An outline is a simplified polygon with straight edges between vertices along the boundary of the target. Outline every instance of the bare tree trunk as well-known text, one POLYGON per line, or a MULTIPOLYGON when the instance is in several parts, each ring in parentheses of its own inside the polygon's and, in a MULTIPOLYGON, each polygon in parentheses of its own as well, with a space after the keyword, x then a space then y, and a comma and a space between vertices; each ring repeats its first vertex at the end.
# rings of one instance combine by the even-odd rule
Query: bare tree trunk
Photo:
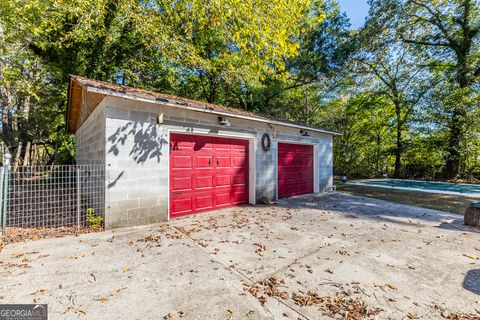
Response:
MULTIPOLYGON (((474 30, 470 24, 470 14, 472 6, 471 0, 463 1, 463 12, 461 22, 462 36, 459 41, 455 42, 456 45, 451 47, 455 52, 457 62, 456 64, 457 82, 461 91, 470 86, 469 79, 470 79, 468 63, 468 57, 474 42, 474 37, 478 30, 474 30)), ((447 153, 447 158, 445 168, 446 178, 455 178, 460 175, 461 153, 461 144, 465 137, 465 125, 467 113, 462 104, 462 101, 458 101, 454 108, 450 122, 450 129, 447 153)))
POLYGON ((12 118, 13 100, 10 91, 4 87, 0 87, 1 109, 2 115, 1 113, 2 119, 2 133, 4 141, 6 145, 10 150, 14 150, 14 139, 12 118))
POLYGON ((403 125, 401 117, 401 106, 399 101, 395 101, 396 115, 397 120, 396 129, 396 141, 395 156, 394 177, 398 178, 399 176, 400 178, 401 171, 401 167, 402 163, 401 159, 403 151, 403 146, 402 129, 403 125))
POLYGON ((217 90, 217 77, 213 74, 211 74, 207 76, 209 81, 209 90, 207 98, 207 102, 211 103, 215 103, 216 102, 217 90))
POLYGON ((460 172, 461 148, 461 143, 464 137, 464 125, 463 125, 466 114, 457 108, 455 108, 451 120, 449 136, 447 152, 447 159, 445 169, 446 177, 451 179, 458 177, 460 172))
MULTIPOLYGON (((456 101, 456 105, 454 107, 450 121, 450 128, 447 152, 447 158, 445 168, 446 177, 451 179, 460 176, 461 150, 461 144, 465 135, 465 125, 467 114, 462 101, 456 101)), ((458 59, 459 67, 458 65, 457 77, 459 88, 462 90, 468 87, 468 75, 466 69, 466 52, 464 56, 459 56, 458 59)))
MULTIPOLYGON (((12 118, 13 102, 13 98, 10 89, 6 83, 6 81, 2 81, 4 85, 0 85, 0 96, 2 125, 2 135, 3 141, 9 150, 12 152, 14 148, 14 140, 12 118)), ((7 48, 3 46, 4 40, 4 30, 2 24, 0 20, 0 40, 2 44, 0 47, 0 54, 6 54, 7 48)), ((0 60, 0 68, 4 68, 5 66, 0 60)), ((6 80, 1 78, 0 78, 0 80, 6 80)))

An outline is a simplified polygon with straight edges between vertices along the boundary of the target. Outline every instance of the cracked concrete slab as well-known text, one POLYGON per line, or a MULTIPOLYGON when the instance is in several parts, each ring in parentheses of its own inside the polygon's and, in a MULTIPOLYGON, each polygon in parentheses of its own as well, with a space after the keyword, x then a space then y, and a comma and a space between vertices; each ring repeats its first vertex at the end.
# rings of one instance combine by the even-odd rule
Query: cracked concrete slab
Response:
POLYGON ((459 216, 442 212, 342 194, 304 196, 288 199, 274 206, 234 208, 176 219, 163 224, 69 237, 10 244, 0 254, 0 303, 48 303, 51 319, 100 319, 106 316, 123 319, 325 319, 324 306, 316 304, 301 306, 291 297, 313 294, 324 296, 344 295, 361 300, 367 307, 381 309, 378 318, 403 319, 408 316, 429 319, 441 319, 441 310, 475 314, 480 307, 480 232, 461 225, 459 216), (253 284, 270 278, 280 279, 279 290, 286 292, 289 298, 269 296, 262 302, 247 291, 253 284))

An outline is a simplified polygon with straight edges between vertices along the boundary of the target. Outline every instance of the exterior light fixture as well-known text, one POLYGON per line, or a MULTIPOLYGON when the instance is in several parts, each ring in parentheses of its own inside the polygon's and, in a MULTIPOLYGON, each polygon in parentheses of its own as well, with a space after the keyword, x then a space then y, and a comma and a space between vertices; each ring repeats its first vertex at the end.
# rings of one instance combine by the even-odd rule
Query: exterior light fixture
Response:
POLYGON ((300 132, 301 135, 304 136, 310 136, 309 132, 307 130, 301 129, 300 132))
POLYGON ((158 114, 156 120, 157 124, 163 124, 164 122, 164 115, 165 114, 162 113, 158 114))
POLYGON ((230 127, 231 125, 231 124, 225 117, 221 116, 219 116, 218 119, 218 124, 222 126, 225 126, 230 127))

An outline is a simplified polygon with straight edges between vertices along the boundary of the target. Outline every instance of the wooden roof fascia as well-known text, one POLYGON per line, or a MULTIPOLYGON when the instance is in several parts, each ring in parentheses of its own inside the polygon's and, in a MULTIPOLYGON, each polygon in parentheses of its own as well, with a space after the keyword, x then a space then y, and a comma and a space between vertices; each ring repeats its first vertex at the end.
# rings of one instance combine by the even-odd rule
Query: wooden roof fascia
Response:
POLYGON ((216 115, 227 116, 247 120, 254 121, 276 125, 295 128, 332 135, 343 135, 336 132, 315 128, 308 126, 304 126, 292 123, 264 118, 232 113, 232 112, 217 110, 213 110, 208 108, 189 106, 181 103, 177 104, 159 100, 152 98, 148 98, 143 96, 124 93, 119 92, 90 85, 87 85, 87 92, 93 92, 106 95, 127 99, 162 105, 187 110, 208 113, 216 115))

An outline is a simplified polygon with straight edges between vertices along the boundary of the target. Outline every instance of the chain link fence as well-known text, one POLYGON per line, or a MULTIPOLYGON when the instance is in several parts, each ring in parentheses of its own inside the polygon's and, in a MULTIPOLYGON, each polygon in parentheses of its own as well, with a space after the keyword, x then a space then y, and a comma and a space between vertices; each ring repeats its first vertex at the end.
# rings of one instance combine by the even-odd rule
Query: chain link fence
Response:
POLYGON ((103 165, 52 165, 50 166, 21 166, 14 169, 6 166, 0 168, 0 192, 2 205, 0 206, 2 221, 2 232, 3 238, 7 243, 26 239, 38 238, 98 230, 103 228, 105 204, 105 174, 103 165))

